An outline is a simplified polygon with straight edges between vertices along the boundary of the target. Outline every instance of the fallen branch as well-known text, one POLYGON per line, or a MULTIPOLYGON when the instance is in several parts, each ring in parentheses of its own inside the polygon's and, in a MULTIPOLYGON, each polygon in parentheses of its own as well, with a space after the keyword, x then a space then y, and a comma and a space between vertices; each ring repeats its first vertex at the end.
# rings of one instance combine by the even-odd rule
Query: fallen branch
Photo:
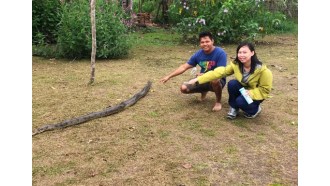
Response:
POLYGON ((117 105, 113 107, 108 107, 102 111, 94 112, 78 117, 70 119, 54 124, 48 124, 41 127, 37 129, 36 130, 32 135, 33 136, 44 132, 67 127, 80 124, 94 119, 103 117, 111 115, 119 112, 130 106, 134 105, 137 101, 146 95, 150 89, 152 84, 149 80, 147 84, 140 92, 139 92, 129 99, 120 103, 117 105))

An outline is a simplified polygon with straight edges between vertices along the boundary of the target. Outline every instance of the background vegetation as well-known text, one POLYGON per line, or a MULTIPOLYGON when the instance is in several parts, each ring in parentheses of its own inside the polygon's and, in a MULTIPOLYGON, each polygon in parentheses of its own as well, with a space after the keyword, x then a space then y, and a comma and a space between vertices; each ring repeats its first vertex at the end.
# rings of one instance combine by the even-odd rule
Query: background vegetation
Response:
POLYGON ((252 0, 241 1, 237 0, 230 0, 226 1, 210 1, 208 4, 201 1, 193 1, 194 3, 187 1, 183 3, 179 0, 177 5, 173 5, 170 14, 174 16, 174 20, 178 20, 177 17, 184 17, 176 24, 178 32, 186 38, 196 36, 201 30, 208 30, 215 34, 215 41, 229 43, 238 42, 244 40, 248 40, 253 41, 258 37, 273 33, 277 33, 285 31, 291 31, 293 27, 288 27, 285 15, 279 12, 271 12, 267 10, 264 2, 252 0))
POLYGON ((37 44, 41 45, 46 44, 44 43, 51 44, 56 43, 56 39, 58 30, 58 23, 60 22, 62 14, 61 4, 60 1, 56 0, 33 0, 32 3, 32 40, 33 44, 37 44))
MULTIPOLYGON (((78 0, 62 3, 43 3, 39 4, 38 0, 33 0, 33 7, 40 7, 41 10, 46 9, 59 10, 56 15, 60 15, 60 19, 51 22, 47 21, 42 24, 36 24, 40 22, 35 21, 36 23, 35 30, 36 36, 33 36, 33 54, 48 57, 67 58, 71 59, 82 58, 86 58, 90 57, 91 45, 91 31, 89 2, 85 0, 78 0), (46 25, 45 27, 55 28, 55 33, 51 35, 39 28, 39 25, 46 25), (47 41, 47 37, 51 37, 55 43, 47 41)), ((98 58, 115 58, 122 57, 127 55, 131 46, 130 38, 128 34, 128 29, 122 22, 124 15, 122 8, 118 7, 118 4, 106 3, 103 1, 97 1, 96 8, 97 51, 96 56, 98 58)), ((44 12, 36 9, 34 14, 38 16, 32 18, 38 20, 42 17, 48 20, 44 12)), ((51 2, 60 2, 57 0, 45 0, 51 2)))
MULTIPOLYGON (((150 13, 153 22, 157 23, 179 33, 183 42, 196 42, 196 36, 200 31, 205 30, 211 31, 214 35, 217 43, 236 43, 243 40, 247 40, 254 41, 258 38, 271 34, 278 33, 297 33, 297 11, 298 3, 296 0, 286 1, 282 0, 278 1, 272 0, 265 1, 255 0, 224 0, 220 1, 210 0, 168 0, 166 6, 159 1, 144 0, 136 1, 133 2, 133 12, 129 11, 124 11, 121 5, 121 1, 97 1, 96 19, 97 39, 97 50, 96 54, 98 58, 115 58, 127 56, 134 42, 131 34, 138 29, 133 23, 137 12, 145 12, 150 13)), ((64 1, 61 4, 59 0, 33 0, 33 32, 32 34, 33 54, 46 57, 69 58, 88 58, 90 55, 91 45, 89 7, 89 2, 84 0, 64 1)))

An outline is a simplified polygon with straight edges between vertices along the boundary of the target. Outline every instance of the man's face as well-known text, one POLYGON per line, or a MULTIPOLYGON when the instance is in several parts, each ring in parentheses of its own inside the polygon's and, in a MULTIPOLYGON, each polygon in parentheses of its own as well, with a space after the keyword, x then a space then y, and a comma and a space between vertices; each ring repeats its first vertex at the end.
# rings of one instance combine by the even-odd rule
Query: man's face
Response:
POLYGON ((210 53, 213 49, 213 47, 214 41, 209 38, 209 36, 205 36, 205 37, 200 38, 200 46, 204 51, 206 53, 210 53))

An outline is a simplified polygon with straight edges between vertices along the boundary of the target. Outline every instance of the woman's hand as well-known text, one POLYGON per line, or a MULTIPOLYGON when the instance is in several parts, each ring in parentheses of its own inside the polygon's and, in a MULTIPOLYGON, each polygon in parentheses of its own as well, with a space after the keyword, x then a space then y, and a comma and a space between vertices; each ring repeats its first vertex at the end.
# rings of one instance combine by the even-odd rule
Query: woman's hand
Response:
POLYGON ((196 78, 192 79, 187 83, 193 85, 199 80, 196 78))
POLYGON ((205 73, 198 73, 197 72, 196 77, 203 75, 205 73))
POLYGON ((246 94, 251 97, 250 91, 248 90, 246 90, 246 94))

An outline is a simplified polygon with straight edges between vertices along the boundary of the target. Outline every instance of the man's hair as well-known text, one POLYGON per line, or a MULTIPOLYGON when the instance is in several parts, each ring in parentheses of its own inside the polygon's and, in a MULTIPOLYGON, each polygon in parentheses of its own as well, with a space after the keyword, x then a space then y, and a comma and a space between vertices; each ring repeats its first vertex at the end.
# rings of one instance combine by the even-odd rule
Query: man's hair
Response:
POLYGON ((199 34, 199 40, 202 40, 200 39, 207 36, 212 40, 213 40, 213 36, 212 36, 211 32, 205 31, 200 33, 199 34))

